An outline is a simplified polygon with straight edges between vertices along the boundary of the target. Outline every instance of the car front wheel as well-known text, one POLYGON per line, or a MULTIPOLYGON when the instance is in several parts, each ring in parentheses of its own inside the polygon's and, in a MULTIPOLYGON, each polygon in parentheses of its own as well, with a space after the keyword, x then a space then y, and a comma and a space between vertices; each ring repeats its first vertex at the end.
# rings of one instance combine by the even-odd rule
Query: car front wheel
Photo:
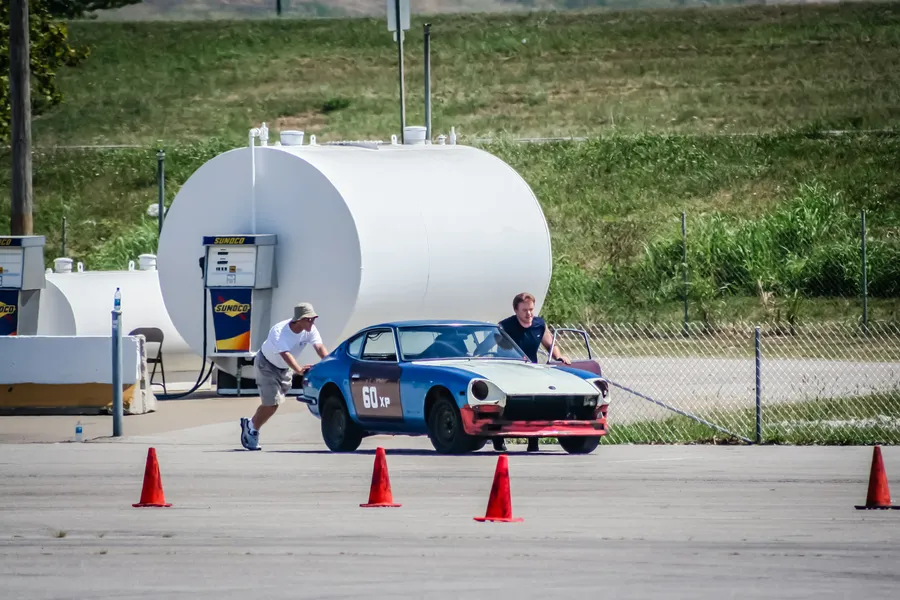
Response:
POLYGON ((475 446, 473 437, 465 433, 459 409, 452 400, 444 396, 437 401, 430 412, 428 419, 428 425, 429 437, 436 451, 442 454, 461 454, 472 451, 475 446))
POLYGON ((321 412, 321 429, 324 442, 329 449, 334 452, 353 452, 360 446, 363 436, 363 432, 353 421, 342 398, 333 394, 326 397, 323 402, 321 412))
POLYGON ((564 436, 558 438, 559 445, 568 453, 573 454, 589 454, 596 449, 600 442, 600 437, 580 437, 582 436, 572 437, 564 436))

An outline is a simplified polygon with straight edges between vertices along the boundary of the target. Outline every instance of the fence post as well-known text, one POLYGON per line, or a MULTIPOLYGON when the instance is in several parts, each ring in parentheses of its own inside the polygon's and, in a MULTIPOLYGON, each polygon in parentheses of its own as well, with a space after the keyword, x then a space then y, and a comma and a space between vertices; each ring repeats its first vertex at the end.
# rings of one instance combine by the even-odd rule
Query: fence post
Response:
POLYGON ((866 214, 864 209, 861 212, 861 282, 863 310, 863 323, 864 331, 868 334, 867 288, 867 269, 866 236, 866 214))
POLYGON ((683 291, 684 313, 684 322, 683 324, 684 334, 687 338, 689 331, 688 292, 687 259, 686 217, 686 212, 682 211, 681 217, 683 250, 682 272, 683 270, 683 291))
POLYGON ((760 327, 756 325, 755 330, 755 385, 756 393, 755 397, 756 419, 755 427, 756 427, 755 435, 757 444, 761 443, 762 435, 761 404, 761 363, 760 340, 760 327))
POLYGON ((114 301, 114 308, 112 312, 112 370, 113 412, 113 438, 122 436, 123 401, 122 378, 122 342, 121 319, 121 291, 117 288, 114 301))
POLYGON ((164 172, 165 153, 163 149, 159 149, 157 153, 158 169, 157 168, 158 188, 158 232, 160 235, 163 226, 164 216, 165 177, 164 172))

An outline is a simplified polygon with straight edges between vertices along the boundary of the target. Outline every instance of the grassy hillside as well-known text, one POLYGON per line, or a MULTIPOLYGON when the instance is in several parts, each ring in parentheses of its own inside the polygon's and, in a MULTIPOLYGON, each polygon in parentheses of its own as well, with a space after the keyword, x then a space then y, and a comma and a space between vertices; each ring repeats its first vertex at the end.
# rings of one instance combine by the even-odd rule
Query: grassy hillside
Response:
MULTIPOLYGON (((423 15, 474 12, 503 12, 545 10, 614 9, 655 8, 706 5, 758 4, 762 2, 745 2, 741 0, 721 0, 717 2, 706 2, 702 0, 411 0, 412 13, 423 15)), ((276 14, 276 0, 144 0, 140 3, 118 9, 98 12, 96 17, 107 20, 186 19, 268 18, 276 14)), ((282 0, 282 17, 324 18, 374 16, 383 16, 387 10, 384 0, 282 0)))
MULTIPOLYGON (((509 162, 531 183, 550 221, 554 250, 554 277, 545 316, 554 320, 681 319, 683 292, 689 294, 691 318, 712 321, 737 317, 859 318, 859 209, 867 210, 871 319, 900 318, 900 137, 879 133, 815 134, 822 128, 879 129, 896 127, 900 116, 900 4, 856 4, 570 15, 449 16, 434 20, 435 130, 445 132, 455 124, 463 142, 486 135, 593 135, 589 142, 557 144, 480 143, 509 162), (682 283, 681 211, 688 217, 688 287, 682 283)), ((341 21, 271 21, 196 23, 74 23, 73 38, 94 48, 84 68, 60 73, 67 103, 35 124, 35 230, 48 236, 48 262, 60 252, 62 216, 69 220, 67 254, 93 268, 120 268, 143 251, 154 251, 156 222, 144 213, 156 199, 155 143, 165 146, 168 201, 195 168, 222 150, 246 142, 246 129, 266 119, 271 129, 300 127, 322 139, 387 138, 397 130, 396 77, 390 40, 378 19, 341 21), (96 150, 50 148, 54 144, 139 144, 142 148, 96 150)), ((409 40, 408 123, 421 122, 421 40, 409 40)), ((0 231, 8 231, 9 172, 0 173, 0 231)))
MULTIPOLYGON (((506 15, 447 15, 433 20, 433 127, 446 133, 454 124, 462 135, 579 136, 607 133, 660 132, 722 133, 767 131, 805 125, 844 129, 897 126, 900 114, 900 3, 619 12, 506 15)), ((381 19, 131 23, 79 22, 71 24, 72 40, 92 47, 92 58, 81 68, 60 73, 66 104, 34 123, 38 145, 99 143, 120 144, 168 144, 213 136, 242 141, 247 128, 265 120, 271 128, 302 128, 322 139, 387 138, 398 130, 398 90, 395 46, 381 19)), ((407 123, 424 121, 421 20, 416 20, 406 45, 407 123)))

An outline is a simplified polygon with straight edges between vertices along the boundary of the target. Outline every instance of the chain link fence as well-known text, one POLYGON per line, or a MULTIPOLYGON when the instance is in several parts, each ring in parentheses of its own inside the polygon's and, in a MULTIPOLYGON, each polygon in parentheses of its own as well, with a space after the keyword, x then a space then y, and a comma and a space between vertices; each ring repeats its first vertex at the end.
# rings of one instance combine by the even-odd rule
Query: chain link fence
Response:
POLYGON ((551 329, 579 329, 588 334, 589 349, 580 333, 559 331, 556 342, 570 359, 596 358, 610 384, 610 432, 603 443, 693 443, 893 444, 900 442, 900 324, 853 325, 834 323, 794 325, 775 323, 738 323, 726 325, 640 324, 551 324, 551 329))

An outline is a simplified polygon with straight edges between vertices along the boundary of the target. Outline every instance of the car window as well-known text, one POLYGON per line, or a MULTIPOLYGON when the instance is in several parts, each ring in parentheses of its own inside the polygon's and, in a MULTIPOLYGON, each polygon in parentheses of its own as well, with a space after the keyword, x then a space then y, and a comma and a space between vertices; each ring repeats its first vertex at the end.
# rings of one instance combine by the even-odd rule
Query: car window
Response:
POLYGON ((364 334, 360 334, 355 338, 350 341, 347 346, 347 353, 355 358, 359 358, 360 352, 364 338, 364 334))
POLYGON ((388 329, 384 329, 367 332, 361 358, 364 360, 383 361, 397 361, 396 349, 392 330, 388 329))
POLYGON ((446 325, 437 324, 417 326, 403 327, 397 329, 403 360, 437 360, 462 358, 493 358, 523 360, 527 358, 503 330, 493 324, 463 325, 446 325))
POLYGON ((433 344, 438 334, 436 331, 424 330, 399 330, 400 345, 405 355, 419 355, 430 346, 433 344))

